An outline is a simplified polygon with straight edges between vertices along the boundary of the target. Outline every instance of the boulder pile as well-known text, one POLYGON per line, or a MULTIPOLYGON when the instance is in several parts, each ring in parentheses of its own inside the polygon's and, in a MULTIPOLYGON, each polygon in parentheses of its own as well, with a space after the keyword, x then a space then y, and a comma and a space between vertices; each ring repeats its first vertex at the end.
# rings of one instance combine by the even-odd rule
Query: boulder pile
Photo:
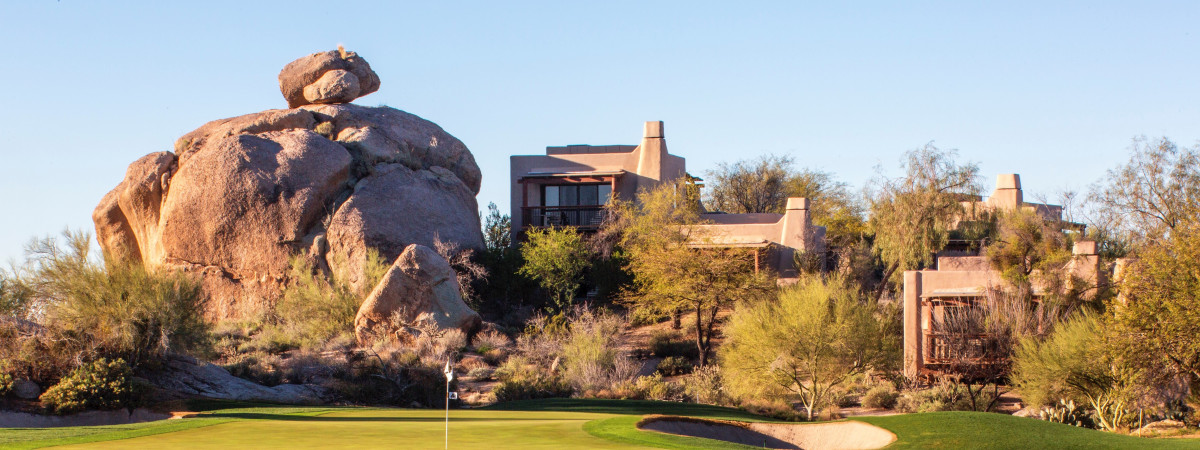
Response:
MULTIPOLYGON (((359 55, 341 49, 309 55, 287 64, 279 75, 280 90, 290 107, 212 121, 176 140, 174 151, 151 153, 130 164, 124 179, 102 199, 93 214, 98 239, 106 257, 192 273, 200 279, 209 298, 206 314, 211 319, 252 317, 276 300, 288 282, 289 259, 303 256, 321 270, 347 272, 352 283, 363 283, 362 267, 370 248, 391 262, 411 251, 430 259, 435 237, 463 248, 483 248, 476 199, 482 174, 467 146, 433 122, 391 107, 366 107, 347 103, 379 89, 379 77, 359 55)), ((444 316, 438 323, 472 326, 479 321, 454 289, 416 289, 428 297, 403 300, 444 316)), ((389 273, 376 292, 397 283, 389 273)))

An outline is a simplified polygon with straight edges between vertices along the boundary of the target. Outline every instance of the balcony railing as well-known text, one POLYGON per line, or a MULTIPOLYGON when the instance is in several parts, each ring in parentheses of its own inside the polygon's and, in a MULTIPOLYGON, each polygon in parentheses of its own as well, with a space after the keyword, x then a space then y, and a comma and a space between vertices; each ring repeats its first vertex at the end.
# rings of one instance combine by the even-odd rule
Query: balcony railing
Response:
POLYGON ((551 207, 537 206, 523 208, 523 223, 527 226, 539 227, 554 226, 570 226, 587 229, 598 229, 605 217, 606 210, 604 205, 591 205, 589 206, 555 206, 551 207))

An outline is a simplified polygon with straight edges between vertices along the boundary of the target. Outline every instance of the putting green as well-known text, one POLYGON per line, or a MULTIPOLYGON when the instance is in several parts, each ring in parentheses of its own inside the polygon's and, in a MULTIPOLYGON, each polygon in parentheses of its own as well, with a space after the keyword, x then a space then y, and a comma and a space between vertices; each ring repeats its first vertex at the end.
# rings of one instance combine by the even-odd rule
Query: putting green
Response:
MULTIPOLYGON (((335 411, 317 416, 265 415, 260 419, 231 422, 187 430, 149 436, 55 448, 123 449, 138 448, 260 448, 440 448, 444 445, 443 410, 371 410, 335 411)), ((610 414, 563 412, 523 412, 488 410, 455 410, 451 412, 450 446, 454 448, 481 448, 496 449, 519 448, 632 448, 627 445, 594 437, 583 431, 583 424, 592 420, 616 417, 610 414)))

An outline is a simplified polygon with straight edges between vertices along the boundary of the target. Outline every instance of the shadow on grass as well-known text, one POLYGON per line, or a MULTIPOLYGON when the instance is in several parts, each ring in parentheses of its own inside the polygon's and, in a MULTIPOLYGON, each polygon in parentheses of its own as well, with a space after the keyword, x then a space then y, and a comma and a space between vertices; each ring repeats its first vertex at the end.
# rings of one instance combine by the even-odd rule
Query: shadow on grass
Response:
POLYGON ((657 414, 687 416, 760 422, 765 421, 775 422, 776 420, 768 417, 760 416, 738 409, 701 404, 645 400, 578 399, 556 398, 512 401, 493 405, 479 409, 486 410, 517 411, 546 411, 579 412, 636 415, 657 414))
MULTIPOLYGON (((442 422, 446 419, 440 416, 428 417, 399 417, 377 416, 351 416, 353 417, 318 415, 314 416, 249 412, 223 412, 199 415, 198 418, 225 418, 253 420, 297 421, 304 422, 438 422, 442 422)), ((451 417, 450 422, 491 422, 514 421, 564 421, 575 420, 584 421, 592 419, 538 418, 486 417, 451 417)))

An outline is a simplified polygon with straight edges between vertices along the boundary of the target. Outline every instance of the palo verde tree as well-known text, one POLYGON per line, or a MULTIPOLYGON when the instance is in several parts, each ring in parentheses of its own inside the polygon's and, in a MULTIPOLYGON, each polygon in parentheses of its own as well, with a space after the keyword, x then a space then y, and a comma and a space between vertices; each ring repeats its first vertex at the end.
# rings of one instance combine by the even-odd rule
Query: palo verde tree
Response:
POLYGON ((784 289, 777 300, 740 305, 733 315, 727 330, 728 338, 721 350, 721 366, 726 382, 736 394, 751 397, 768 395, 789 394, 798 399, 804 407, 810 420, 829 401, 832 390, 854 375, 885 364, 896 357, 897 336, 887 332, 887 324, 876 315, 875 304, 860 297, 859 292, 842 278, 834 276, 825 280, 815 277, 804 277, 795 286, 784 289))
POLYGON ((774 284, 765 273, 754 273, 752 254, 743 250, 715 247, 701 225, 697 203, 686 186, 663 184, 655 189, 641 192, 636 202, 618 202, 614 207, 623 225, 621 246, 625 249, 628 269, 633 275, 632 286, 622 297, 635 313, 662 317, 684 312, 694 315, 694 336, 701 366, 708 364, 719 311, 736 303, 770 291, 774 284))
POLYGON ((1094 188, 1091 199, 1099 204, 1105 214, 1119 221, 1119 227, 1140 240, 1155 240, 1163 238, 1181 224, 1195 223, 1200 216, 1200 148, 1180 148, 1166 137, 1152 140, 1140 136, 1133 141, 1130 159, 1126 164, 1109 171, 1105 180, 1094 188))
POLYGON ((1200 224, 1176 225, 1166 240, 1153 243, 1139 250, 1137 256, 1128 267, 1121 281, 1121 296, 1111 307, 1119 343, 1135 364, 1145 368, 1153 368, 1166 364, 1177 373, 1191 380, 1193 397, 1200 391, 1200 324, 1200 224))
POLYGON ((567 310, 580 287, 583 273, 588 268, 590 253, 583 239, 573 227, 562 227, 560 228, 533 228, 526 232, 526 241, 521 248, 524 263, 520 269, 520 273, 535 280, 551 295, 556 311, 562 312, 567 310))
POLYGON ((901 162, 906 175, 898 178, 888 178, 880 174, 874 182, 876 186, 870 202, 869 228, 875 233, 875 251, 886 266, 883 279, 875 297, 881 296, 889 280, 896 271, 919 269, 932 263, 934 253, 943 249, 948 242, 950 228, 963 214, 962 200, 978 194, 980 190, 979 169, 975 163, 960 164, 955 160, 956 151, 939 149, 930 143, 923 147, 907 152, 901 162))

